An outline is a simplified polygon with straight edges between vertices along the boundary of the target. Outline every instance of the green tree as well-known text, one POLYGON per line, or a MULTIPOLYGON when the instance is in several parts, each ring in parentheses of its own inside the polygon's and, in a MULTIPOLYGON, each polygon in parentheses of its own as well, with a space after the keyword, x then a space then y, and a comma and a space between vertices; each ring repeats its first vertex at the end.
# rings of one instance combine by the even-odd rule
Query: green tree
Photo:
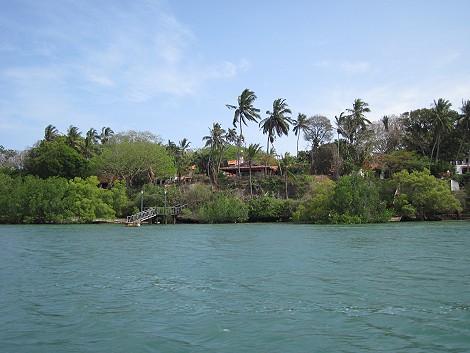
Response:
POLYGON ((81 223, 88 223, 100 218, 105 219, 112 219, 115 217, 116 213, 113 207, 114 205, 114 194, 109 190, 98 187, 99 183, 97 176, 93 176, 86 179, 76 178, 70 180, 68 184, 68 193, 64 200, 66 207, 73 216, 74 221, 81 223))
POLYGON ((293 219, 295 222, 302 223, 325 224, 330 222, 330 214, 332 207, 332 201, 334 193, 335 183, 329 179, 318 179, 313 182, 309 191, 305 194, 296 210, 293 214, 293 219))
POLYGON ((101 144, 106 144, 109 140, 114 134, 114 131, 109 127, 103 127, 100 136, 99 134, 99 139, 101 142, 101 144))
POLYGON ((298 115, 297 119, 293 121, 294 126, 293 127, 293 131, 296 136, 297 136, 296 151, 296 155, 298 158, 299 154, 299 140, 301 133, 305 134, 308 130, 307 120, 307 116, 306 115, 302 113, 298 113, 298 115))
POLYGON ((461 112, 460 116, 459 116, 457 124, 457 128, 459 128, 461 132, 461 137, 459 147, 456 158, 456 160, 460 158, 463 151, 466 153, 470 151, 470 143, 468 137, 469 132, 470 134, 470 100, 465 100, 467 101, 462 100, 462 107, 460 108, 461 112))
POLYGON ((60 135, 59 132, 56 127, 51 124, 45 128, 44 139, 45 141, 49 141, 48 142, 53 140, 60 135))
POLYGON ((260 222, 287 221, 291 219, 293 214, 294 204, 292 200, 287 200, 279 199, 274 197, 264 196, 265 197, 256 198, 249 201, 249 220, 253 222, 260 222))
POLYGON ((432 109, 432 119, 434 139, 434 143, 431 151, 431 155, 430 162, 439 159, 439 155, 441 142, 443 135, 451 131, 454 123, 453 119, 453 115, 451 111, 451 104, 449 101, 442 98, 439 98, 437 102, 435 100, 432 109))
POLYGON ((127 188, 135 185, 139 178, 152 182, 156 179, 162 180, 171 176, 175 175, 176 171, 173 160, 168 154, 164 146, 148 141, 143 140, 121 139, 122 142, 116 142, 113 138, 103 147, 103 151, 100 156, 96 156, 93 161, 97 174, 112 177, 116 176, 125 181, 127 188))
POLYGON ((260 144, 250 144, 246 150, 245 152, 245 156, 249 165, 249 176, 250 194, 252 198, 253 196, 252 173, 252 167, 253 161, 258 155, 261 149, 261 148, 260 144))
POLYGON ((219 123, 214 123, 209 135, 203 137, 203 141, 206 141, 205 146, 210 148, 210 153, 208 161, 208 166, 209 176, 213 189, 217 191, 218 185, 218 174, 220 170, 221 163, 223 154, 226 144, 225 135, 225 131, 219 123))
POLYGON ((445 181, 438 179, 431 175, 429 170, 408 172, 407 169, 395 174, 392 180, 395 182, 396 188, 394 204, 395 211, 397 215, 425 220, 430 219, 434 219, 443 214, 460 212, 461 208, 460 203, 451 193, 449 185, 445 181))
POLYGON ((212 200, 198 209, 198 216, 201 221, 205 223, 240 223, 248 221, 248 207, 241 199, 233 197, 228 197, 219 192, 213 194, 212 200))
POLYGON ((254 107, 253 103, 257 98, 254 92, 248 89, 245 89, 238 98, 237 105, 232 105, 226 104, 227 108, 234 110, 233 124, 236 128, 237 124, 238 124, 240 132, 239 136, 239 140, 237 144, 238 148, 237 160, 239 168, 238 169, 238 176, 240 176, 240 170, 241 142, 243 139, 243 134, 242 127, 243 125, 247 126, 247 121, 252 121, 257 122, 260 118, 259 114, 260 110, 254 107))
POLYGON ((81 136, 81 132, 79 131, 78 127, 71 125, 70 125, 67 131, 66 140, 66 144, 76 150, 78 150, 79 142, 82 138, 81 136))
POLYGON ((27 173, 38 176, 45 179, 54 176, 63 177, 69 179, 78 176, 83 177, 88 175, 88 164, 87 160, 71 147, 66 144, 66 138, 62 136, 50 141, 40 141, 37 146, 30 149, 24 161, 24 168, 27 173))
MULTIPOLYGON (((273 144, 276 134, 279 138, 283 135, 288 135, 289 127, 292 122, 291 118, 287 115, 292 113, 284 99, 280 98, 273 102, 273 111, 265 111, 268 117, 264 119, 259 123, 264 135, 265 133, 267 136, 267 146, 266 155, 269 156, 269 147, 270 143, 273 144)), ((266 174, 267 162, 267 158, 266 161, 265 172, 266 174)))
POLYGON ((375 179, 363 177, 358 172, 348 176, 344 176, 339 179, 336 184, 332 200, 332 210, 330 220, 333 223, 370 223, 385 222, 389 220, 391 216, 391 212, 386 207, 386 202, 380 199, 379 192, 379 188, 375 179))

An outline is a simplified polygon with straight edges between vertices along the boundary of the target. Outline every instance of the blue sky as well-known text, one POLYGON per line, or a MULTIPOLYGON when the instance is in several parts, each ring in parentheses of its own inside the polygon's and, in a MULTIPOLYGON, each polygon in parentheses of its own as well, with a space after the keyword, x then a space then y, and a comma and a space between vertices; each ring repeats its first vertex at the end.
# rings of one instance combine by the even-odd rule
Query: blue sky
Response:
MULTIPOLYGON (((238 96, 246 88, 253 90, 258 97, 256 104, 264 117, 276 98, 285 98, 295 117, 300 112, 308 115, 321 114, 330 118, 351 107, 354 99, 361 98, 370 105, 369 120, 376 121, 387 115, 430 106, 438 97, 448 99, 457 111, 463 99, 470 99, 470 1, 396 0, 344 0, 315 1, 311 0, 166 0, 99 1, 85 0, 0 0, 0 144, 7 148, 23 150, 43 137, 45 127, 51 123, 64 133, 71 124, 85 132, 92 126, 100 131, 103 126, 109 126, 116 132, 130 130, 149 131, 161 137, 164 142, 188 138, 194 148, 203 146, 202 140, 214 122, 220 122, 224 128, 232 127, 233 111, 228 110, 224 104, 235 104, 238 96)), ((277 139, 274 145, 278 153, 295 152, 296 139, 291 131, 288 136, 277 139)), ((266 138, 253 122, 243 130, 247 143, 266 143, 266 138)), ((300 148, 306 148, 308 143, 301 141, 300 148)))

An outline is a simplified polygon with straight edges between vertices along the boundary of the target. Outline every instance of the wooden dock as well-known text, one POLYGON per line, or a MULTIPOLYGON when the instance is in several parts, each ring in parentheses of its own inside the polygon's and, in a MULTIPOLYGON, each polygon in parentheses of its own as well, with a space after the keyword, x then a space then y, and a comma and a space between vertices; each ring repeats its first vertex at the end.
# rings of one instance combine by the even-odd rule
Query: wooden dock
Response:
POLYGON ((178 216, 182 214, 182 212, 186 205, 177 205, 179 206, 165 207, 154 207, 148 208, 142 211, 127 217, 126 226, 139 226, 142 222, 153 219, 153 218, 162 217, 165 224, 167 223, 168 217, 172 219, 173 223, 175 223, 178 216))

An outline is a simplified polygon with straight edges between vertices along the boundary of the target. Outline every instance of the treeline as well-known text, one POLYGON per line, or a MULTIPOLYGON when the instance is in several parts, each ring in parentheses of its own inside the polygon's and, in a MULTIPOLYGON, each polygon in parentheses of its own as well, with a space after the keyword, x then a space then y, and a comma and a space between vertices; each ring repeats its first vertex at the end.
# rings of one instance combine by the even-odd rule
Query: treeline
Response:
POLYGON ((234 105, 226 105, 233 113, 232 128, 224 129, 220 123, 213 123, 207 136, 201 137, 206 147, 193 149, 185 137, 177 143, 170 141, 164 143, 161 138, 149 132, 131 131, 116 133, 109 127, 103 127, 100 134, 92 127, 84 135, 72 124, 64 134, 51 125, 46 127, 43 138, 26 151, 12 151, 0 146, 0 223, 51 223, 90 222, 98 218, 124 217, 144 207, 163 206, 165 198, 168 206, 188 204, 185 217, 188 221, 207 222, 292 221, 306 223, 356 223, 383 222, 393 216, 411 219, 437 219, 444 215, 469 211, 469 175, 455 176, 452 161, 470 157, 470 101, 463 101, 459 112, 452 109, 448 100, 438 99, 428 108, 419 109, 397 115, 384 116, 379 122, 370 122, 365 115, 371 112, 368 104, 360 99, 334 119, 335 129, 327 117, 317 114, 309 117, 299 112, 296 119, 291 117, 292 112, 284 99, 276 99, 263 120, 255 105, 256 95, 251 90, 244 90, 234 105), (297 153, 278 155, 274 147, 279 139, 292 129, 297 138, 297 153), (260 144, 246 142, 242 130, 255 121, 266 136, 266 151, 260 144), (239 160, 239 164, 250 171, 249 176, 242 175, 240 167, 235 176, 228 176, 221 170, 230 160, 239 160), (273 166, 277 171, 275 175, 254 176, 251 172, 253 166, 273 166), (458 181, 463 191, 451 194, 449 179, 458 181), (300 137, 310 146, 307 150, 298 150, 300 137))
POLYGON ((57 223, 88 223, 100 219, 112 219, 122 214, 124 209, 128 204, 125 187, 117 181, 111 189, 98 188, 99 183, 97 177, 90 177, 84 180, 78 177, 68 180, 64 178, 52 177, 45 179, 30 175, 23 177, 12 177, 0 172, 0 223, 34 223, 38 224, 57 223))

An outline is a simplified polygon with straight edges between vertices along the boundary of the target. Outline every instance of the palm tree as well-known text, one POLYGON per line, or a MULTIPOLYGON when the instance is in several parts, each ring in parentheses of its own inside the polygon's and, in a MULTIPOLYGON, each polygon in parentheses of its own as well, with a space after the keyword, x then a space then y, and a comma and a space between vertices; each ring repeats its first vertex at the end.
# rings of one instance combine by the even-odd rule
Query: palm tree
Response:
POLYGON ((99 138, 102 144, 106 144, 109 140, 112 135, 114 135, 114 131, 109 127, 103 127, 100 136, 99 134, 99 138))
POLYGON ((449 101, 442 98, 439 98, 437 102, 434 100, 432 111, 432 116, 434 131, 434 143, 431 152, 431 158, 430 162, 432 162, 435 150, 436 150, 435 159, 438 159, 441 140, 443 134, 451 130, 453 125, 452 115, 450 107, 451 107, 451 103, 449 101))
POLYGON ((81 138, 81 133, 78 128, 78 127, 71 125, 70 125, 67 131, 66 142, 67 145, 77 150, 78 148, 79 142, 81 138))
POLYGON ((343 124, 344 126, 344 130, 348 136, 342 135, 348 138, 350 143, 357 142, 357 136, 360 130, 364 131, 367 129, 367 125, 372 123, 365 117, 364 113, 367 113, 371 111, 367 104, 360 99, 356 99, 353 104, 353 109, 346 109, 347 112, 351 114, 344 116, 343 124))
POLYGON ((467 142, 467 132, 469 131, 470 125, 470 100, 464 101, 462 99, 462 107, 460 108, 461 112, 460 117, 457 123, 458 127, 462 128, 463 130, 462 140, 461 141, 456 159, 460 158, 460 154, 462 150, 464 143, 467 142))
POLYGON ((100 136, 98 134, 96 130, 97 129, 91 128, 87 131, 85 139, 80 142, 82 142, 80 146, 79 147, 81 153, 85 158, 89 159, 95 154, 96 150, 96 145, 100 136))
POLYGON ((303 131, 304 134, 307 130, 308 128, 307 120, 308 121, 307 117, 305 114, 299 113, 298 114, 297 120, 292 121, 294 122, 293 131, 294 133, 297 137, 297 144, 296 155, 298 158, 299 148, 299 141, 300 135, 303 131))
MULTIPOLYGON (((264 119, 260 122, 260 126, 263 132, 263 134, 267 134, 267 148, 266 153, 268 159, 269 151, 269 143, 273 144, 276 135, 280 138, 283 134, 288 135, 289 128, 289 124, 293 122, 287 114, 291 114, 291 110, 289 109, 285 99, 279 98, 273 102, 273 111, 265 111, 268 117, 264 119)), ((267 160, 266 158, 265 173, 267 175, 267 160)))
POLYGON ((93 145, 94 144, 98 142, 100 135, 98 135, 97 130, 93 128, 91 128, 87 131, 86 135, 86 139, 87 137, 93 145))
POLYGON ((242 126, 244 125, 247 126, 247 121, 252 121, 257 122, 260 118, 259 114, 260 110, 254 107, 253 103, 257 97, 254 92, 250 90, 246 88, 238 98, 238 105, 232 105, 226 104, 227 108, 235 110, 234 115, 233 121, 233 125, 236 127, 238 123, 240 132, 239 136, 237 157, 238 167, 238 176, 240 176, 240 163, 241 145, 243 138, 242 126))
POLYGON ((219 123, 214 123, 212 129, 210 129, 210 135, 202 137, 205 142, 206 140, 205 147, 210 147, 210 154, 208 164, 208 168, 209 178, 214 191, 217 190, 217 176, 219 172, 220 168, 221 161, 224 149, 226 144, 225 135, 225 131, 219 123))
POLYGON ((252 163, 253 161, 259 153, 261 149, 261 148, 260 144, 250 144, 246 150, 245 151, 245 156, 248 162, 249 166, 249 177, 250 191, 251 197, 253 197, 252 178, 252 163))
POLYGON ((47 141, 51 141, 55 138, 59 136, 59 133, 56 127, 51 124, 45 128, 44 139, 47 141))
POLYGON ((187 138, 183 138, 183 139, 179 141, 178 146, 176 146, 176 149, 175 162, 178 172, 178 183, 180 183, 181 179, 181 174, 182 170, 186 167, 186 153, 188 148, 189 150, 190 142, 187 138))

